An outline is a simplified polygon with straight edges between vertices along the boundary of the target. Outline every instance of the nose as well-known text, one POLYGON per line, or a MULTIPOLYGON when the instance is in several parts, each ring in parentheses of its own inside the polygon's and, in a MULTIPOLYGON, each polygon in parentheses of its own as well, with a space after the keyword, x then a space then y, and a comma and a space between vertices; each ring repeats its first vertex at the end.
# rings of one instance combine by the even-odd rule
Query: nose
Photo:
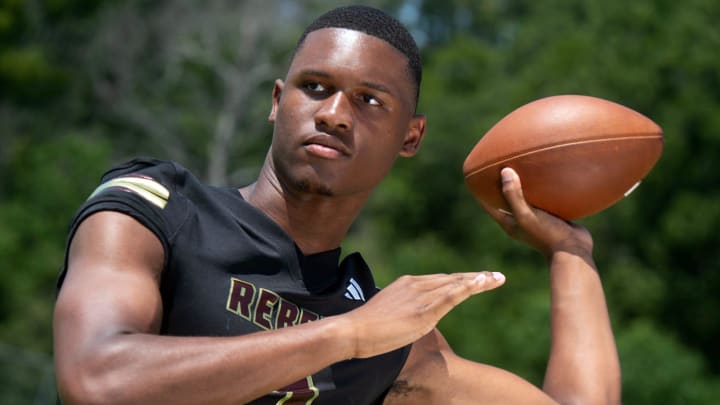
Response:
POLYGON ((351 130, 353 125, 352 120, 352 115, 350 101, 342 91, 337 91, 329 97, 321 101, 321 104, 315 115, 315 121, 316 127, 332 132, 345 132, 351 130))

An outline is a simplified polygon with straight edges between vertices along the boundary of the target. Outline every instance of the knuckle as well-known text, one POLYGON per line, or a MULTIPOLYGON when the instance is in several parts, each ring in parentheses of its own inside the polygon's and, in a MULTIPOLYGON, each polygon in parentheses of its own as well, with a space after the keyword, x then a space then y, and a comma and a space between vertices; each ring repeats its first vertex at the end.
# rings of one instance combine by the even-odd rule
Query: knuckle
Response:
POLYGON ((463 300, 473 293, 473 285, 465 279, 463 278, 461 279, 456 279, 453 283, 452 288, 449 289, 443 298, 446 303, 454 306, 459 302, 463 300))
POLYGON ((399 284, 406 286, 415 284, 416 278, 416 277, 409 275, 403 275, 398 278, 397 278, 396 282, 399 284))
POLYGON ((437 307, 431 303, 421 303, 416 306, 410 311, 409 316, 412 322, 418 325, 422 325, 428 323, 428 322, 432 323, 436 316, 437 307))

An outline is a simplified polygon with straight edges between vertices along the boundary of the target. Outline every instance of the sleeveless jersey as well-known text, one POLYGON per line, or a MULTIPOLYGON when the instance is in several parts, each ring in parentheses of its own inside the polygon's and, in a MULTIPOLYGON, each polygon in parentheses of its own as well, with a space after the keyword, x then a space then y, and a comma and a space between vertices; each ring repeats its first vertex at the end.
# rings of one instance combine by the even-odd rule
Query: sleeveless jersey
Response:
MULTIPOLYGON (((80 208, 71 225, 70 238, 82 221, 93 213, 110 210, 130 215, 152 231, 162 243, 165 253, 165 264, 161 281, 163 312, 161 334, 177 336, 234 336, 292 326, 349 311, 360 306, 377 292, 370 270, 358 253, 349 254, 339 265, 340 249, 307 256, 303 255, 286 232, 265 214, 244 200, 236 188, 211 187, 200 182, 187 170, 176 163, 146 158, 140 158, 114 168, 104 174, 101 184, 80 208)), ((370 359, 353 359, 337 363, 287 387, 275 390, 251 404, 380 404, 401 370, 409 351, 409 346, 370 359)), ((280 363, 276 367, 294 367, 280 363)), ((59 287, 64 277, 64 270, 59 280, 59 287)))

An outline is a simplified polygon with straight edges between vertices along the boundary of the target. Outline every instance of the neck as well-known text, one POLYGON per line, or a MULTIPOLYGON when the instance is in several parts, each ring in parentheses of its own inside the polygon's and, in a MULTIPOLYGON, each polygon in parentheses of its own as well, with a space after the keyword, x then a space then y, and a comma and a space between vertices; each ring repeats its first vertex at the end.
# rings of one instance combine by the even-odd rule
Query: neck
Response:
POLYGON ((239 190, 245 200, 262 211, 282 227, 294 241, 303 253, 307 255, 337 248, 345 237, 351 225, 358 215, 369 195, 348 197, 330 196, 298 192, 294 192, 283 187, 274 176, 269 176, 264 167, 260 176, 256 182, 239 190))

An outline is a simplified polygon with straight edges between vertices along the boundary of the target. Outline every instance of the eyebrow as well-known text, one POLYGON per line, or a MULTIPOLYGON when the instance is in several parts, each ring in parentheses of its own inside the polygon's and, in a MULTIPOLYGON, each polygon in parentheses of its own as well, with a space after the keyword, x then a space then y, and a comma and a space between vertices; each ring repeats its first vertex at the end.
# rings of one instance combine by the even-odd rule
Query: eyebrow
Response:
POLYGON ((365 81, 367 82, 362 82, 361 85, 374 89, 381 92, 387 93, 392 95, 393 93, 389 88, 381 84, 372 82, 369 82, 365 81))
MULTIPOLYGON (((392 95, 395 95, 388 87, 379 83, 367 81, 359 83, 363 86, 382 92, 392 95)), ((328 73, 323 71, 312 69, 305 69, 300 72, 300 75, 315 76, 329 79, 333 77, 328 73)))

